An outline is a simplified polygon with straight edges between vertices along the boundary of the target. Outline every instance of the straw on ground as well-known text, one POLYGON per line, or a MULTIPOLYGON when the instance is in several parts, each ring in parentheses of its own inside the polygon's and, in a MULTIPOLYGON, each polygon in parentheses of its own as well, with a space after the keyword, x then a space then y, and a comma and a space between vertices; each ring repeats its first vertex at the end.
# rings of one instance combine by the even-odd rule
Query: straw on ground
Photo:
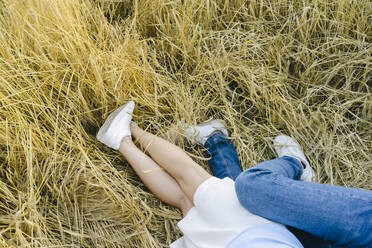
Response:
POLYGON ((371 138, 372 119, 371 72, 372 7, 370 1, 325 0, 199 1, 163 0, 123 1, 37 0, 23 1, 5 0, 0 2, 0 243, 1 247, 165 247, 180 235, 176 225, 181 216, 179 211, 162 203, 149 193, 121 156, 97 141, 94 136, 109 113, 128 100, 134 100, 138 104, 133 118, 141 126, 178 144, 192 155, 196 161, 206 166, 203 148, 193 146, 182 138, 181 129, 183 121, 194 124, 213 118, 221 118, 226 121, 243 166, 247 168, 275 156, 271 144, 273 137, 281 132, 290 135, 300 143, 322 183, 372 189, 371 138))

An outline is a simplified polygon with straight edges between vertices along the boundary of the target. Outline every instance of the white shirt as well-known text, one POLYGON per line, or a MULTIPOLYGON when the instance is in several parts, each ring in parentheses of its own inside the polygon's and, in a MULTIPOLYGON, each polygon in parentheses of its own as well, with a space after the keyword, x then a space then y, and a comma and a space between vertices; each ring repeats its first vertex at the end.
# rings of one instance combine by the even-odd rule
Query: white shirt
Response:
MULTIPOLYGON (((260 238, 265 237, 274 238, 283 236, 284 241, 287 234, 298 241, 283 225, 275 223, 259 216, 253 214, 242 207, 235 193, 234 181, 229 178, 219 179, 215 177, 211 177, 201 184, 196 191, 194 195, 194 207, 190 209, 186 216, 178 223, 178 227, 183 232, 184 236, 171 244, 170 248, 225 248, 242 233, 250 228, 258 227, 262 226, 261 229, 257 229, 255 233, 259 232, 261 236, 256 236, 260 238), (269 224, 268 231, 274 232, 278 230, 282 232, 276 235, 265 235, 264 228, 264 224, 269 224)), ((252 235, 245 237, 250 238, 250 242, 257 241, 252 235)), ((241 246, 230 246, 233 247, 243 247, 241 246)))

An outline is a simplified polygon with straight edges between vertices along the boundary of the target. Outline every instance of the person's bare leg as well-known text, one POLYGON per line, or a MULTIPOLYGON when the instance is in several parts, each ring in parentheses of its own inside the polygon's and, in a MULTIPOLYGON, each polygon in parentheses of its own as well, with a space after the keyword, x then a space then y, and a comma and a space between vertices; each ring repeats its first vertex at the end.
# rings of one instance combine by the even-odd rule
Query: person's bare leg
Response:
POLYGON ((185 216, 189 209, 193 207, 192 203, 182 190, 174 178, 170 176, 167 172, 163 170, 149 157, 136 147, 132 141, 131 137, 127 136, 122 141, 120 145, 119 152, 124 156, 147 187, 161 200, 169 204, 180 208, 185 216))
POLYGON ((212 176, 195 162, 180 148, 163 139, 145 131, 140 128, 134 123, 131 126, 131 133, 156 162, 160 166, 166 170, 178 183, 183 191, 192 202, 194 194, 199 185, 212 176))

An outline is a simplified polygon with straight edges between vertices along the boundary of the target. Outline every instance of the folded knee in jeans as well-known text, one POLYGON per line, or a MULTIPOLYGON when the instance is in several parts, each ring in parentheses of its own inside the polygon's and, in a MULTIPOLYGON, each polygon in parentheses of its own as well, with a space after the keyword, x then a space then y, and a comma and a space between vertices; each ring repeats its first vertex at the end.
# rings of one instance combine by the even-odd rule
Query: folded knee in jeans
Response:
POLYGON ((238 198, 240 202, 243 206, 245 208, 252 213, 260 215, 259 214, 262 207, 262 197, 264 193, 268 180, 275 180, 276 175, 268 171, 258 170, 252 167, 252 169, 245 171, 238 176, 235 182, 235 188, 238 198))

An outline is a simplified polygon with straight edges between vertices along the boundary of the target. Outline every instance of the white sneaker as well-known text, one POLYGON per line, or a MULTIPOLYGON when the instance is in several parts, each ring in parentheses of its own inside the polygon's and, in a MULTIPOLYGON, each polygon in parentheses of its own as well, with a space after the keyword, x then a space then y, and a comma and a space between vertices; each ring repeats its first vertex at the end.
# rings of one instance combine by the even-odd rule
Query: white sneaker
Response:
POLYGON ((120 107, 110 114, 107 118, 102 126, 99 130, 97 135, 97 139, 101 142, 110 147, 116 150, 118 150, 120 146, 122 139, 126 136, 131 136, 130 124, 132 117, 131 115, 134 109, 135 104, 132 100, 126 104, 120 107))
POLYGON ((228 136, 228 132, 225 126, 225 121, 221 120, 210 120, 212 121, 205 122, 201 124, 194 126, 188 126, 188 128, 184 131, 184 135, 191 140, 197 143, 204 145, 208 138, 216 131, 220 131, 227 136, 228 136))
POLYGON ((299 160, 304 165, 305 169, 303 169, 303 173, 301 177, 301 181, 314 182, 316 181, 316 175, 314 171, 311 167, 303 152, 302 152, 300 147, 291 137, 284 135, 280 135, 275 138, 274 143, 274 148, 277 153, 279 157, 286 156, 290 156, 295 158, 299 160))

